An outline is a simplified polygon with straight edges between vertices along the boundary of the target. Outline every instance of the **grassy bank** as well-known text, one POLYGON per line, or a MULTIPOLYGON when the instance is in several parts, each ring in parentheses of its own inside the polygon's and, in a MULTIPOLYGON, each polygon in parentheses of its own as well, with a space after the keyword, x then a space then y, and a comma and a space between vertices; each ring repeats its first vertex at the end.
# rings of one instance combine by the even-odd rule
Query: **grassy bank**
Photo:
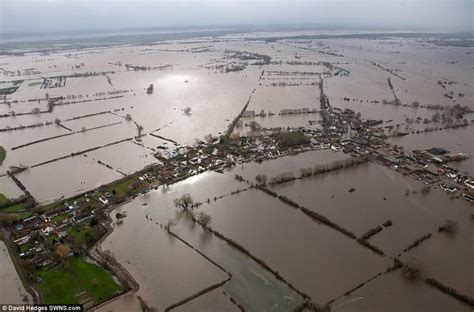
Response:
POLYGON ((1 145, 0 148, 0 164, 1 166, 6 157, 6 151, 1 145))
POLYGON ((68 259, 64 266, 60 266, 47 270, 42 270, 37 272, 37 276, 41 279, 39 286, 44 296, 45 303, 79 303, 77 295, 85 292, 88 297, 96 304, 104 301, 112 297, 121 291, 121 287, 114 281, 110 273, 101 268, 95 264, 87 262, 85 258, 76 256, 68 259))

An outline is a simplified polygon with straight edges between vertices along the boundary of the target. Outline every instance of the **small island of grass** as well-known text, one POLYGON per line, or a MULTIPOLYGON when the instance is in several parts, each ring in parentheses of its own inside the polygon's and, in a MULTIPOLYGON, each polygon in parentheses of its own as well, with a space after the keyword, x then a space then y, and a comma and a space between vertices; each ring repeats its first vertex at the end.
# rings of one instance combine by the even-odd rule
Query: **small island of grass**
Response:
POLYGON ((6 151, 1 145, 0 147, 0 166, 1 166, 6 157, 6 151))

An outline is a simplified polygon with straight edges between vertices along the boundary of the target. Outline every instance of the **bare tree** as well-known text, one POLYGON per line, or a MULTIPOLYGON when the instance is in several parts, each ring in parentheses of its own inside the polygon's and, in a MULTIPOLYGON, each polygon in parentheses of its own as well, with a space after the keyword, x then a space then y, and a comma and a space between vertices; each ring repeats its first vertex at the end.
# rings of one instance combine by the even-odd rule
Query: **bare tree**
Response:
POLYGON ((205 228, 209 225, 212 219, 212 217, 206 213, 202 211, 196 215, 196 221, 200 224, 205 228))
POLYGON ((456 221, 450 220, 445 220, 444 224, 439 227, 438 230, 440 232, 444 232, 449 234, 453 234, 457 232, 458 230, 458 224, 456 221))
POLYGON ((208 134, 204 136, 204 140, 208 143, 212 142, 214 138, 212 134, 208 134))
POLYGON ((170 232, 172 226, 176 225, 176 221, 172 219, 168 219, 165 225, 165 228, 167 232, 170 232))
POLYGON ((182 208, 185 210, 188 210, 188 208, 192 208, 193 204, 194 206, 194 201, 189 193, 185 193, 187 194, 183 194, 181 197, 174 199, 174 203, 175 207, 182 208))
POLYGON ((252 131, 256 131, 261 129, 261 125, 257 122, 255 121, 251 121, 249 124, 250 127, 252 131))
POLYGON ((267 184, 268 178, 265 174, 260 174, 256 176, 255 179, 257 182, 258 183, 264 186, 267 184))
POLYGON ((424 195, 428 195, 431 191, 431 186, 427 185, 426 185, 420 189, 420 193, 424 195))
POLYGON ((402 275, 405 280, 409 281, 413 281, 417 279, 421 274, 422 269, 421 268, 421 264, 418 260, 414 258, 410 258, 404 265, 402 271, 402 275))
POLYGON ((154 88, 153 84, 150 84, 146 91, 147 94, 152 94, 154 89, 154 88))

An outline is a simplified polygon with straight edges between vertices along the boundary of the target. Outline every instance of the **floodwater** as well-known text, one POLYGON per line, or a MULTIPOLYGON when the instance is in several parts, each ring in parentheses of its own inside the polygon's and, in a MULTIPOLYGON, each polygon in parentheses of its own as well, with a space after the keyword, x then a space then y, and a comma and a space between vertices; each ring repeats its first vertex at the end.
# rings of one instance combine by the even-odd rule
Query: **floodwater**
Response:
POLYGON ((472 278, 465 278, 470 276, 474 276, 474 269, 472 265, 474 262, 474 251, 472 247, 474 244, 474 236, 472 232, 465 232, 462 227, 457 233, 452 234, 440 233, 436 233, 429 239, 421 244, 418 248, 414 249, 403 255, 402 260, 409 261, 414 258, 419 262, 423 274, 428 277, 434 278, 445 285, 454 288, 459 292, 470 297, 474 297, 474 282, 472 278))
MULTIPOLYGON (((46 93, 51 98, 59 96, 65 97, 58 103, 77 102, 73 104, 55 106, 53 112, 36 115, 25 115, 0 119, 0 128, 63 120, 64 126, 78 133, 38 143, 16 150, 12 147, 50 137, 72 133, 63 127, 52 125, 0 133, 0 142, 7 150, 8 156, 0 170, 5 173, 10 166, 28 166, 89 148, 136 136, 137 130, 134 123, 125 121, 126 114, 130 114, 135 122, 144 127, 144 133, 153 133, 187 145, 210 133, 216 135, 224 132, 232 119, 241 111, 252 90, 256 89, 247 110, 278 112, 288 108, 319 108, 319 74, 324 75, 325 91, 334 106, 362 112, 364 117, 389 121, 386 125, 400 123, 403 131, 406 117, 430 118, 434 111, 369 103, 370 100, 392 100, 393 96, 386 80, 390 77, 398 96, 403 103, 411 103, 453 105, 453 101, 442 95, 446 92, 464 93, 463 97, 456 97, 457 104, 472 106, 472 73, 462 69, 470 64, 469 48, 431 47, 422 40, 389 38, 373 40, 359 39, 335 40, 285 40, 271 43, 241 40, 248 37, 271 36, 285 33, 268 33, 263 34, 240 34, 237 41, 232 35, 213 42, 205 38, 196 41, 180 40, 147 46, 123 46, 54 52, 47 55, 31 53, 16 57, 8 56, 2 57, 2 75, 5 81, 25 79, 18 90, 5 98, 10 105, 0 104, 0 113, 29 113, 35 108, 47 109, 46 93), (228 51, 247 51, 271 56, 274 63, 261 66, 248 66, 242 71, 223 73, 216 66, 242 62, 228 51), (42 77, 53 77, 63 75, 80 75, 92 72, 98 75, 83 77, 67 77, 64 88, 41 89, 42 77), (319 62, 331 62, 334 66, 347 70, 350 75, 325 78, 330 69, 319 62), (451 81, 447 91, 437 84, 438 80, 451 81), (375 65, 371 62, 391 70, 408 80, 403 80, 375 65), (107 111, 113 112, 72 120, 68 119, 107 111), (147 71, 135 70, 125 65, 149 67, 147 71), (151 84, 155 85, 153 95, 146 94, 146 88, 151 84), (191 107, 191 115, 185 115, 182 110, 191 107), (357 101, 343 101, 344 97, 357 98, 357 101), (81 133, 82 128, 87 129, 108 126, 81 133), (271 86, 275 83, 284 83, 288 86, 271 86)), ((135 148, 127 152, 120 148, 128 144, 101 149, 93 153, 95 158, 125 173, 133 172, 153 162, 151 154, 135 148)), ((265 127, 291 127, 308 126, 309 121, 320 121, 319 113, 294 116, 277 116, 255 119, 265 127)), ((164 143, 154 137, 149 137, 143 140, 146 147, 155 148, 164 143)), ((416 130, 431 126, 420 123, 409 126, 416 130)), ((460 165, 461 170, 468 170, 473 165, 471 161, 460 165)), ((248 134, 248 127, 236 130, 248 134)), ((91 175, 86 181, 95 177, 88 171, 83 174, 91 175)), ((462 137, 468 143, 471 135, 462 137)), ((414 140, 413 148, 422 142, 414 140)), ((62 185, 68 180, 56 180, 62 185)), ((446 132, 447 142, 452 134, 446 132)), ((67 194, 75 192, 71 187, 67 194)), ((467 133, 473 132, 469 126, 467 133)), ((88 185, 97 185, 100 181, 88 185)))
POLYGON ((146 220, 144 212, 145 208, 135 201, 120 207, 112 212, 112 216, 115 222, 114 213, 119 212, 128 214, 122 225, 116 225, 114 231, 102 244, 102 249, 111 252, 115 257, 141 286, 137 293, 151 305, 161 310, 204 289, 227 279, 227 274, 215 266, 179 240, 169 235, 159 224, 165 224, 166 220, 153 219, 146 220))
POLYGON ((298 289, 308 294, 315 302, 323 304, 342 294, 348 289, 354 287, 372 276, 385 269, 387 261, 333 229, 314 221, 299 211, 258 190, 253 189, 199 207, 198 211, 203 211, 212 216, 212 228, 244 246, 254 255, 264 261, 298 289), (359 266, 355 271, 352 263, 364 263, 364 266, 359 266))
POLYGON ((250 258, 231 246, 221 239, 208 232, 204 232, 201 227, 193 223, 191 219, 185 215, 180 215, 178 223, 173 229, 174 232, 197 248, 212 259, 216 261, 232 274, 232 279, 221 287, 226 293, 247 310, 252 311, 286 311, 296 306, 303 300, 301 296, 279 280, 270 272, 266 270, 250 258))
MULTIPOLYGON (((225 196, 238 189, 244 189, 246 185, 235 180, 232 173, 221 174, 217 173, 204 173, 173 185, 166 189, 161 188, 135 198, 132 202, 113 211, 112 216, 117 211, 126 211, 127 215, 123 224, 116 226, 114 232, 102 245, 104 250, 109 250, 116 255, 122 255, 117 258, 130 272, 138 280, 143 280, 144 284, 138 293, 147 301, 154 304, 155 292, 164 287, 166 291, 175 291, 175 284, 172 279, 184 280, 181 283, 187 283, 188 277, 174 271, 175 261, 182 262, 181 266, 194 268, 201 260, 195 260, 195 256, 204 259, 195 252, 167 234, 159 224, 164 224, 170 219, 175 219, 177 223, 172 229, 177 235, 215 261, 232 274, 232 279, 219 288, 231 297, 248 310, 267 310, 271 308, 283 311, 295 306, 303 300, 300 296, 283 283, 277 280, 273 274, 267 271, 251 259, 219 238, 209 233, 203 232, 202 228, 193 223, 182 211, 174 207, 172 201, 183 193, 190 193, 196 201, 205 202, 209 197, 212 202, 220 202, 222 198, 214 201, 213 197, 225 196), (173 253, 161 260, 151 256, 157 251, 138 251, 128 246, 127 239, 134 240, 137 249, 144 249, 148 243, 141 244, 153 236, 153 240, 164 241, 161 249, 173 251, 175 247, 168 246, 168 244, 185 246, 189 255, 177 261, 177 254, 173 253), (144 277, 146 270, 144 260, 138 260, 150 257, 155 264, 171 266, 169 276, 161 272, 152 275, 161 275, 155 279, 150 277, 144 277), (133 235, 123 228, 126 226, 133 227, 133 235), (129 234, 131 238, 120 238, 129 234)), ((211 277, 199 277, 205 280, 211 277)), ((197 301, 200 305, 206 302, 197 301)), ((190 306, 195 307, 191 300, 190 306)))
POLYGON ((412 312, 424 311, 437 312, 453 311, 466 312, 470 311, 469 307, 449 296, 441 293, 419 280, 415 281, 405 281, 401 276, 400 271, 396 271, 381 276, 370 282, 362 288, 355 291, 348 296, 344 296, 335 301, 331 306, 331 311, 344 312, 352 312, 375 311, 397 312, 401 311, 412 312))
POLYGON ((447 219, 452 219, 459 222, 460 230, 467 236, 472 235, 470 216, 470 206, 468 202, 462 199, 451 200, 442 190, 433 190, 429 195, 415 194, 405 195, 406 191, 419 191, 424 185, 380 165, 369 163, 319 176, 278 185, 272 188, 278 193, 286 196, 301 205, 321 214, 359 236, 389 220, 394 224, 389 227, 384 227, 382 231, 371 238, 371 242, 388 254, 395 256, 415 240, 428 232, 432 232, 447 219), (348 191, 354 187, 353 193, 348 191))
POLYGON ((16 175, 36 199, 39 203, 50 203, 63 197, 69 197, 79 194, 121 178, 122 175, 99 164, 91 158, 81 155, 64 159, 56 162, 33 168, 28 169, 16 175))
POLYGON ((15 304, 32 303, 32 297, 25 289, 13 263, 8 252, 8 250, 3 241, 0 241, 0 285, 0 302, 6 304, 15 304))
POLYGON ((0 177, 0 187, 1 193, 10 199, 14 199, 19 197, 24 194, 23 193, 14 182, 15 181, 11 180, 8 176, 4 176, 0 177))
MULTIPOLYGON (((29 53, 23 56, 2 56, 0 76, 6 81, 25 79, 17 91, 0 104, 0 114, 30 112, 36 108, 47 111, 46 93, 50 98, 63 96, 51 112, 4 117, 0 118, 0 128, 25 126, 61 120, 64 127, 54 124, 0 133, 0 143, 7 151, 7 157, 0 169, 2 175, 12 166, 24 165, 32 167, 17 176, 39 202, 46 203, 87 191, 157 162, 152 153, 160 146, 170 146, 170 142, 148 135, 152 133, 183 144, 190 144, 208 134, 220 135, 240 112, 255 89, 247 110, 278 113, 282 109, 319 108, 319 76, 324 78, 324 91, 334 107, 353 109, 367 119, 382 119, 385 126, 401 124, 400 130, 419 130, 439 125, 416 123, 406 126, 406 118, 431 118, 435 110, 369 103, 395 99, 387 83, 390 78, 397 96, 404 105, 412 103, 473 106, 474 91, 472 68, 472 48, 434 46, 422 38, 283 40, 269 42, 244 39, 288 35, 296 32, 232 35, 214 39, 171 41, 143 46, 122 46, 53 52, 49 54, 29 53), (53 159, 137 136, 137 124, 144 127, 142 141, 127 141, 37 167, 32 166, 53 159), (42 77, 82 74, 97 72, 89 77, 67 77, 65 87, 41 90, 42 77), (272 64, 255 66, 232 55, 236 50, 272 56, 272 64), (218 66, 246 63, 243 71, 225 73, 218 66), (349 74, 329 77, 329 67, 320 62, 328 62, 349 74), (154 85, 153 94, 147 94, 146 87, 154 85), (444 88, 438 84, 439 80, 450 83, 444 88), (43 141, 36 141, 66 134, 70 135, 43 141), (134 70, 133 66, 146 67, 146 71, 134 70), (443 96, 452 90, 454 99, 443 96), (183 114, 186 107, 191 107, 191 114, 183 114), (17 145, 34 144, 13 150, 17 145), (133 121, 126 121, 128 113, 133 121)), ((139 292, 115 300, 98 310, 140 310, 136 294, 160 310, 227 278, 226 274, 184 243, 166 233, 162 226, 170 219, 177 219, 174 232, 230 272, 234 277, 220 287, 179 307, 178 311, 223 309, 236 310, 232 297, 247 310, 288 311, 302 300, 298 295, 255 262, 217 237, 204 231, 173 205, 173 199, 189 192, 197 202, 205 203, 196 210, 205 211, 213 217, 210 226, 242 245, 299 289, 321 304, 339 297, 332 305, 333 311, 400 310, 459 311, 466 307, 424 284, 406 284, 396 272, 381 276, 347 297, 340 297, 348 290, 385 269, 390 262, 339 233, 260 191, 247 189, 249 184, 236 181, 234 175, 238 174, 252 182, 259 173, 270 177, 289 171, 298 177, 300 169, 347 158, 344 154, 328 150, 310 152, 256 164, 244 163, 223 174, 212 172, 192 177, 175 185, 142 195, 112 212, 123 211, 128 215, 103 244, 141 285, 139 292)), ((464 200, 450 200, 443 191, 434 188, 429 195, 413 194, 423 185, 386 168, 373 164, 365 164, 354 168, 275 186, 273 190, 322 215, 359 236, 390 219, 393 223, 368 240, 390 256, 396 256, 414 240, 429 232, 434 236, 401 258, 415 257, 424 263, 424 273, 472 297, 472 283, 468 278, 472 261, 472 207, 464 200), (446 219, 457 221, 459 229, 455 237, 437 233, 437 227, 446 219)), ((410 135, 388 140, 409 150, 443 146, 454 152, 466 152, 474 156, 472 124, 465 128, 410 135)), ((243 118, 243 123, 255 120, 265 127, 300 127, 321 119, 318 113, 304 115, 243 118)), ((0 179, 1 192, 12 198, 22 194, 9 178, 3 175, 0 179)), ((452 165, 472 174, 473 157, 452 165)), ((235 129, 242 134, 249 133, 249 127, 235 129)), ((1 296, 12 290, 2 286, 1 296)), ((472 113, 464 117, 471 121, 472 113)))
POLYGON ((236 312, 240 311, 238 307, 232 303, 228 297, 226 296, 225 292, 220 289, 216 289, 189 302, 172 310, 172 311, 183 312, 208 311, 223 311, 236 312))

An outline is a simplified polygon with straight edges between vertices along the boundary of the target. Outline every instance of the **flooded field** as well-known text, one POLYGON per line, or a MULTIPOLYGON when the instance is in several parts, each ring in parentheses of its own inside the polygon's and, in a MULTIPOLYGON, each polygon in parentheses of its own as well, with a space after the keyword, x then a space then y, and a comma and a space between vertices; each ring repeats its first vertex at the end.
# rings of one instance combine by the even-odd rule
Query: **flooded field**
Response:
POLYGON ((13 304, 32 303, 32 298, 30 294, 26 291, 21 280, 18 275, 15 267, 10 257, 8 250, 3 241, 0 241, 0 273, 1 283, 0 302, 5 303, 13 304))
POLYGON ((124 224, 117 225, 111 236, 102 243, 102 249, 111 251, 114 256, 136 280, 141 286, 137 294, 147 299, 150 305, 162 310, 206 288, 223 281, 228 278, 227 274, 216 267, 180 241, 168 235, 159 223, 163 224, 167 221, 151 218, 148 223, 145 215, 143 213, 143 209, 148 209, 136 203, 132 203, 121 207, 116 211, 128 214, 124 224))
POLYGON ((249 190, 235 197, 227 197, 208 206, 204 205, 201 209, 212 216, 212 227, 250 250, 250 252, 267 263, 297 288, 310 295, 316 302, 325 303, 344 293, 345 289, 354 287, 379 272, 384 270, 387 265, 386 261, 335 231, 315 222, 300 212, 256 190, 249 190), (351 265, 354 260, 368 265, 355 271, 351 265), (329 279, 336 274, 340 277, 329 285, 319 281, 329 279), (240 230, 245 227, 245 231, 240 230))
POLYGON ((349 295, 339 299, 334 302, 331 307, 332 311, 355 312, 360 312, 369 310, 394 312, 399 311, 434 311, 438 312, 447 311, 469 311, 469 307, 464 306, 456 300, 446 296, 439 296, 434 289, 420 281, 410 282, 405 281, 401 276, 400 272, 392 272, 372 281, 364 287, 355 291, 349 295))
POLYGON ((470 207, 461 201, 451 200, 439 190, 435 190, 427 196, 417 192, 422 188, 423 184, 411 181, 376 164, 363 164, 356 168, 350 168, 343 171, 330 173, 326 175, 282 184, 276 186, 272 189, 280 194, 284 195, 307 208, 318 212, 360 236, 391 219, 393 225, 384 229, 370 240, 385 252, 395 256, 413 241, 424 234, 433 231, 446 219, 456 220, 467 237, 472 237, 472 227, 470 217, 470 207), (406 195, 407 190, 411 193, 416 190, 417 194, 406 195))

